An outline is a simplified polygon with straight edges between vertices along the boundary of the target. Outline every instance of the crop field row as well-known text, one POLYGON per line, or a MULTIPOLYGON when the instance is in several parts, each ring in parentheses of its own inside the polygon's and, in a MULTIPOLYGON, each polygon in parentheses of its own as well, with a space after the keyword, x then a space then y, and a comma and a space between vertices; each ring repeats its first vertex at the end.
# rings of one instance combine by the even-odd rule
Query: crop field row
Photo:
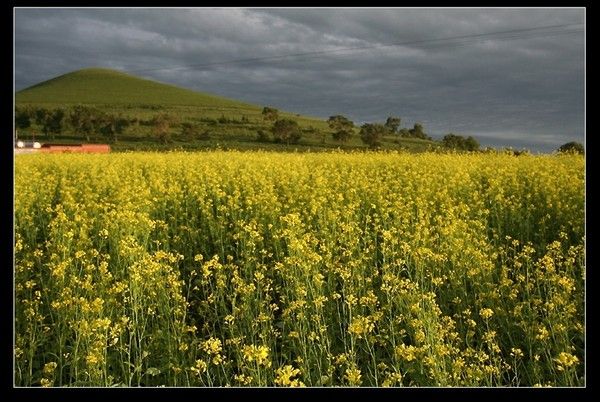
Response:
POLYGON ((573 155, 534 156, 379 153, 329 153, 309 154, 216 151, 197 153, 78 155, 18 155, 15 162, 15 319, 14 380, 16 386, 585 386, 585 339, 584 316, 585 277, 584 158, 573 155))

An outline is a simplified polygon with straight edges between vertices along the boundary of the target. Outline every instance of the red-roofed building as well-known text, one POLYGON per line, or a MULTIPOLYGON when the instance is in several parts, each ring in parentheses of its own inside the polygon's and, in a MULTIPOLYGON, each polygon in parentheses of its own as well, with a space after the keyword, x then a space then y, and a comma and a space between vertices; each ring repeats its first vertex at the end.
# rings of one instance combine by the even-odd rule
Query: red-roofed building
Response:
POLYGON ((80 153, 110 153, 110 146, 107 144, 43 144, 40 149, 40 152, 51 153, 67 153, 71 152, 80 153))
POLYGON ((40 153, 38 152, 45 153, 109 153, 111 149, 109 144, 47 144, 33 143, 17 141, 15 151, 18 153, 33 153, 31 152, 40 153))

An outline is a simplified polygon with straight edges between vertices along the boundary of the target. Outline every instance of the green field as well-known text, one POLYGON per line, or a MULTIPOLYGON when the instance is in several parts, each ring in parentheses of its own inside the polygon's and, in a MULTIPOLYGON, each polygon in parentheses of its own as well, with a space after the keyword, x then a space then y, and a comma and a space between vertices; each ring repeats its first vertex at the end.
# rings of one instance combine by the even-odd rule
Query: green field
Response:
POLYGON ((105 155, 17 155, 15 162, 15 317, 14 377, 16 386, 585 386, 585 286, 584 157, 577 155, 513 156, 502 154, 455 155, 395 153, 295 153, 213 151, 194 153, 116 153, 105 155))
MULTIPOLYGON (((257 131, 270 132, 271 123, 264 120, 261 112, 264 105, 254 105, 140 78, 113 70, 94 68, 72 72, 17 92, 15 96, 16 107, 44 108, 52 110, 61 108, 67 111, 77 105, 87 105, 107 113, 124 117, 132 122, 115 143, 98 132, 93 133, 91 142, 112 142, 115 150, 207 149, 216 148, 286 150, 297 150, 363 149, 367 147, 359 139, 357 127, 353 137, 345 144, 332 139, 332 132, 324 119, 282 111, 278 114, 280 118, 289 118, 297 121, 303 132, 299 143, 292 146, 257 141, 257 131), (171 140, 166 144, 153 137, 151 121, 156 115, 167 113, 173 120, 170 130, 171 140), (186 136, 181 133, 181 126, 186 123, 194 124, 197 128, 197 136, 186 136)), ((81 142, 83 137, 69 125, 65 125, 61 132, 51 137, 42 134, 40 125, 34 122, 31 127, 19 131, 19 139, 35 139, 45 142, 81 142)), ((439 147, 439 143, 413 138, 403 138, 393 135, 384 137, 382 147, 386 149, 403 149, 416 152, 439 147)))

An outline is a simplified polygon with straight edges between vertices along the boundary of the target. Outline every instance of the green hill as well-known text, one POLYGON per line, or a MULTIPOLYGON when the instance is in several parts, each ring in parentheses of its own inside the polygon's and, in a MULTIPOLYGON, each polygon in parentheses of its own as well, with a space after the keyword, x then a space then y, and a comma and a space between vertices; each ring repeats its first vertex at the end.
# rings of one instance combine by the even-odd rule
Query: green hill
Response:
POLYGON ((175 86, 141 78, 113 70, 98 68, 89 68, 65 74, 22 90, 16 93, 16 103, 87 104, 127 104, 173 106, 220 107, 258 109, 258 106, 186 89, 175 86))
MULTIPOLYGON (((333 139, 327 123, 324 119, 279 111, 279 118, 289 118, 297 121, 302 131, 302 137, 298 144, 288 146, 274 143, 268 139, 272 123, 264 120, 262 114, 263 105, 255 105, 137 77, 113 70, 101 68, 88 68, 59 76, 24 89, 14 94, 17 108, 29 110, 31 125, 18 131, 19 139, 35 138, 47 141, 80 142, 89 138, 94 141, 112 141, 114 149, 169 149, 176 148, 195 149, 220 147, 242 149, 300 149, 313 150, 339 148, 350 149, 365 148, 355 128, 355 135, 346 143, 339 143, 333 139), (126 119, 128 123, 124 131, 115 136, 106 134, 100 126, 92 134, 85 136, 69 123, 69 113, 77 105, 91 106, 99 113, 126 119), (61 109, 66 113, 59 133, 44 134, 44 124, 34 117, 42 110, 51 110, 61 109), (159 115, 168 115, 170 123, 167 135, 154 132, 154 119, 159 115)), ((383 140, 383 148, 420 151, 437 144, 429 141, 391 136, 383 140)))

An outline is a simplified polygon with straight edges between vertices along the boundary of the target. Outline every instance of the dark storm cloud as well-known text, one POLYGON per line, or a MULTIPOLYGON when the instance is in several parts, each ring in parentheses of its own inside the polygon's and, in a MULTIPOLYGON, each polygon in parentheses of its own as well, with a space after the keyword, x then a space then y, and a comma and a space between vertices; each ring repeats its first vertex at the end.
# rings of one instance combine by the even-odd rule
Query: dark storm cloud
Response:
POLYGON ((430 135, 440 137, 449 132, 475 136, 483 145, 525 147, 540 151, 550 151, 566 141, 584 141, 584 60, 583 33, 547 36, 518 34, 506 41, 498 36, 489 40, 460 39, 400 46, 380 46, 391 44, 561 24, 583 24, 584 9, 229 9, 15 9, 15 85, 18 90, 55 76, 86 67, 98 66, 130 71, 145 77, 263 105, 273 105, 285 110, 321 117, 342 113, 357 122, 381 121, 391 114, 401 116, 405 127, 421 121, 430 135), (302 57, 147 71, 153 69, 204 64, 233 60, 268 57, 360 46, 376 46, 368 49, 321 54, 315 57, 302 57))

